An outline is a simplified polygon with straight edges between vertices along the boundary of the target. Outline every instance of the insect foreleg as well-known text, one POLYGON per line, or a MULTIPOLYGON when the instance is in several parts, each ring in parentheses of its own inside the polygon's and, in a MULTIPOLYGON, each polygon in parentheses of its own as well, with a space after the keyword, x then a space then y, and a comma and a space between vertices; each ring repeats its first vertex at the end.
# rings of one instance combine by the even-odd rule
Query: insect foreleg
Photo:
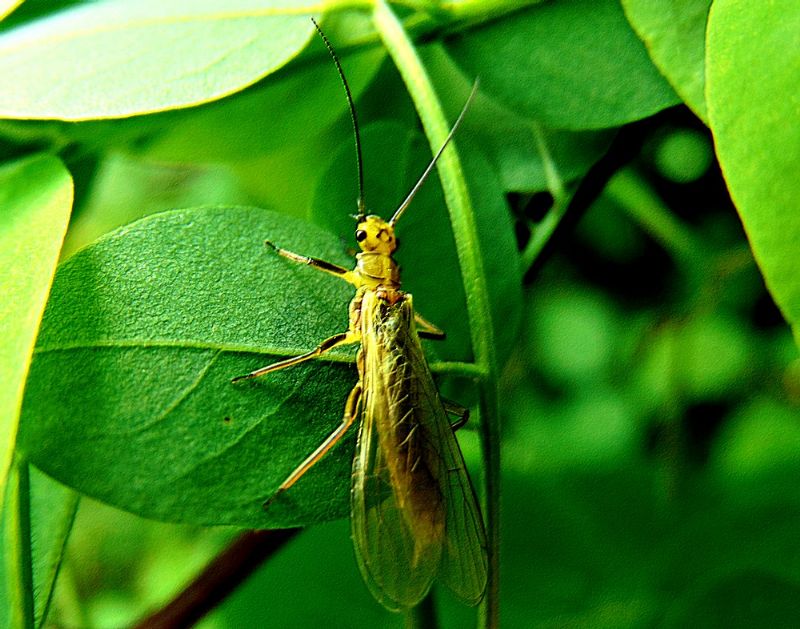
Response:
POLYGON ((304 354, 277 362, 254 371, 248 374, 234 378, 231 382, 235 383, 245 380, 254 378, 316 358, 335 347, 341 345, 359 342, 360 336, 357 332, 349 331, 348 332, 340 333, 326 339, 314 349, 304 354))
POLYGON ((273 496, 268 499, 263 505, 265 509, 283 492, 289 489, 339 441, 353 423, 358 414, 358 409, 361 398, 362 386, 359 381, 349 394, 346 404, 342 422, 325 440, 325 441, 296 468, 281 485, 273 496))
POLYGON ((442 398, 442 402, 447 413, 456 417, 455 421, 450 424, 451 429, 455 432, 466 424, 469 418, 469 409, 459 404, 442 398))
POLYGON ((417 312, 415 312, 414 315, 415 322, 417 326, 417 332, 420 337, 435 340, 443 340, 446 336, 444 331, 439 328, 434 324, 430 322, 417 312))
POLYGON ((338 265, 319 259, 295 253, 277 246, 270 241, 266 240, 265 245, 274 250, 280 255, 294 262, 307 265, 319 270, 340 278, 354 285, 357 285, 356 277, 352 271, 338 265))

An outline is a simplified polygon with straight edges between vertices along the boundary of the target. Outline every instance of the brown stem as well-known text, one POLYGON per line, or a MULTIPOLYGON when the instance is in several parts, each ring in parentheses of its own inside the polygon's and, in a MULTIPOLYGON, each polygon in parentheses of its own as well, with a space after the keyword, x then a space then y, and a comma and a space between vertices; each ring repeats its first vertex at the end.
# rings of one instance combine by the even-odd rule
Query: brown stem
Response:
POLYGON ((178 629, 192 626, 221 602, 255 571, 263 562, 289 542, 301 529, 289 529, 251 531, 243 533, 215 558, 193 581, 162 608, 134 625, 131 629, 178 629))

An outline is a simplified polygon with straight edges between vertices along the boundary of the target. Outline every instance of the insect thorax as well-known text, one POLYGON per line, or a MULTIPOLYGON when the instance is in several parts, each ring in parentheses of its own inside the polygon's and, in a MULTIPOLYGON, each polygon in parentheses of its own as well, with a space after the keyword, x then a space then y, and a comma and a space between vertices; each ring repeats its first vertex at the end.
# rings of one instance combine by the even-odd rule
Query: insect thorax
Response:
POLYGON ((363 281, 363 285, 369 288, 374 289, 379 286, 383 286, 390 289, 398 289, 400 286, 400 277, 399 268, 395 261, 388 255, 375 252, 362 252, 356 255, 357 260, 356 271, 363 281))

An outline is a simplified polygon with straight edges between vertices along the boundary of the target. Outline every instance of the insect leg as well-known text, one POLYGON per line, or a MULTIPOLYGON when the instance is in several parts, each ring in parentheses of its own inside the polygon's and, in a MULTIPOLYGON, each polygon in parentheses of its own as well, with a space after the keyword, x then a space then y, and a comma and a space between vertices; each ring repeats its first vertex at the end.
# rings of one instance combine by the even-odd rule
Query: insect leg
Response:
POLYGON ((340 278, 352 284, 357 285, 356 279, 352 271, 338 265, 319 259, 298 254, 282 248, 265 239, 265 245, 273 249, 280 255, 294 262, 307 265, 319 270, 340 278))
POLYGON ((467 423, 469 416, 469 409, 460 405, 460 404, 442 398, 442 400, 445 410, 448 414, 456 416, 455 421, 450 424, 451 428, 454 432, 463 427, 467 423))
POLYGON ((443 340, 445 337, 445 332, 423 317, 417 312, 414 313, 415 322, 418 327, 417 333, 422 338, 426 338, 436 340, 443 340))
POLYGON ((236 383, 248 379, 259 377, 271 372, 286 368, 315 358, 335 347, 340 345, 356 343, 360 340, 360 336, 357 332, 349 331, 348 332, 337 334, 325 340, 314 349, 304 354, 277 362, 273 364, 263 367, 245 375, 233 378, 231 382, 236 383))
POLYGON ((263 506, 265 509, 282 493, 291 487, 337 443, 353 423, 358 414, 358 408, 361 398, 362 386, 360 382, 352 390, 348 397, 342 422, 325 440, 325 441, 294 470, 279 487, 275 494, 266 501, 263 506))

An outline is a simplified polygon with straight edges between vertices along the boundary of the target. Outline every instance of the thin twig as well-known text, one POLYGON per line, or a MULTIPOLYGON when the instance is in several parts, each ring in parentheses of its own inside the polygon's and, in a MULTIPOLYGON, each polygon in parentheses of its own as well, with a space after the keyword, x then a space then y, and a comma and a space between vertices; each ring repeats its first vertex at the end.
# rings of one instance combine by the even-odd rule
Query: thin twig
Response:
POLYGON ((257 569, 266 560, 286 545, 301 529, 289 529, 254 531, 243 533, 224 550, 184 589, 162 608, 134 625, 131 629, 181 629, 192 626, 218 605, 257 569))
POLYGON ((663 113, 644 120, 628 124, 620 129, 605 155, 598 160, 589 170, 578 186, 560 220, 547 241, 539 250, 535 258, 528 261, 529 265, 523 280, 525 284, 531 284, 546 261, 557 248, 558 243, 565 235, 570 234, 577 223, 601 194, 609 181, 619 170, 639 155, 642 145, 650 130, 660 123, 663 113))

